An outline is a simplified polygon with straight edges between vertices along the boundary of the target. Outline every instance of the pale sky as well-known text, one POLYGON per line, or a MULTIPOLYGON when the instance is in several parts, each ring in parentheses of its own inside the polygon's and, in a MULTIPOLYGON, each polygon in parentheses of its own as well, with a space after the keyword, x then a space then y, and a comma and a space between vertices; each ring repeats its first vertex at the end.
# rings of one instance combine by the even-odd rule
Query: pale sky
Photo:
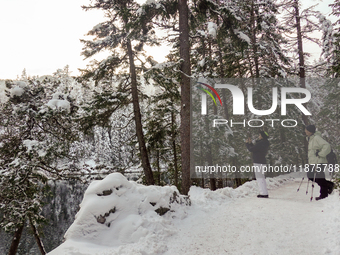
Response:
POLYGON ((95 25, 103 20, 103 16, 101 12, 86 12, 82 10, 81 5, 87 4, 89 0, 0 0, 0 79, 12 79, 21 74, 25 67, 28 75, 38 75, 51 74, 59 68, 69 65, 71 70, 75 72, 77 68, 85 66, 80 55, 82 45, 79 40, 95 25))
MULTIPOLYGON (((83 60, 83 56, 80 55, 83 46, 79 41, 92 27, 105 20, 101 11, 94 10, 85 12, 80 6, 89 4, 89 0, 0 0, 0 79, 14 79, 22 74, 24 67, 28 75, 32 76, 37 75, 48 75, 53 73, 58 69, 69 65, 71 71, 71 75, 79 75, 78 68, 84 68, 88 62, 83 60)), ((326 5, 333 0, 325 0, 317 10, 321 10, 326 14, 330 12, 326 5)), ((157 61, 161 61, 166 54, 164 49, 154 56, 157 61)), ((312 53, 318 54, 317 48, 312 53)))

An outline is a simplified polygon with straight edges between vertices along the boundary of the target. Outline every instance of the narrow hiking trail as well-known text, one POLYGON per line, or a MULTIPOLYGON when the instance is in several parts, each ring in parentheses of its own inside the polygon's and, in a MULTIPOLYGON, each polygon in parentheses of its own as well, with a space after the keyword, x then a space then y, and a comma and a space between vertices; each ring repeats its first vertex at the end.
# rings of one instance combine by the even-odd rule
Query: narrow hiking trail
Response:
MULTIPOLYGON (((297 191, 301 178, 298 174, 266 179, 269 190, 269 199, 256 198, 258 190, 256 181, 247 182, 236 189, 226 188, 213 191, 192 186, 189 193, 192 204, 188 206, 183 205, 178 207, 171 213, 161 217, 153 212, 141 214, 140 209, 133 211, 135 207, 139 207, 139 194, 143 197, 147 194, 152 197, 156 193, 162 192, 160 187, 154 187, 134 186, 134 189, 127 190, 119 196, 112 196, 112 199, 121 199, 112 224, 109 228, 93 220, 92 210, 94 205, 101 212, 106 212, 105 207, 110 206, 110 201, 103 200, 103 196, 85 196, 82 204, 91 202, 89 208, 80 210, 78 218, 70 228, 74 236, 68 236, 65 242, 48 254, 55 255, 206 255, 318 255, 324 254, 331 255, 340 255, 340 199, 338 191, 323 200, 310 202, 311 192, 311 183, 308 195, 306 195, 307 180, 303 182, 299 192, 297 191), (140 188, 145 193, 137 193, 140 188)), ((118 176, 112 176, 96 183, 99 191, 108 189, 110 183, 118 176)), ((319 186, 315 184, 314 197, 319 196, 319 186)), ((123 183, 118 180, 118 184, 123 183)))
MULTIPOLYGON (((191 210, 195 211, 196 217, 182 220, 177 234, 167 240, 168 251, 164 254, 170 255, 177 254, 195 254, 206 255, 233 254, 259 255, 280 254, 319 254, 331 254, 328 248, 328 228, 324 223, 328 221, 327 207, 325 210, 323 200, 310 202, 311 190, 306 196, 306 180, 298 193, 297 189, 299 185, 299 181, 292 181, 269 191, 270 199, 261 199, 254 196, 250 196, 243 198, 239 198, 199 213, 193 204, 191 210)), ((314 197, 319 196, 319 187, 315 184, 314 197)))

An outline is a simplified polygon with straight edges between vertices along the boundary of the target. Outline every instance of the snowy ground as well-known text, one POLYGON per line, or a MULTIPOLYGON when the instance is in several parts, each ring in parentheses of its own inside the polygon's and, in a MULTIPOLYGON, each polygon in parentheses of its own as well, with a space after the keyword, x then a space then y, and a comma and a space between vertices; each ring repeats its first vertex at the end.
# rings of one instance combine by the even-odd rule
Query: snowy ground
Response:
MULTIPOLYGON (((144 214, 139 218, 134 214, 131 208, 136 207, 136 201, 127 202, 129 196, 138 197, 138 194, 149 195, 156 192, 166 195, 169 189, 165 192, 152 187, 148 188, 133 183, 130 187, 125 193, 126 197, 120 193, 121 205, 129 206, 129 212, 118 215, 115 221, 120 217, 124 225, 118 228, 113 225, 109 229, 98 226, 90 228, 86 225, 79 225, 80 217, 90 210, 83 205, 85 200, 91 200, 89 195, 85 196, 79 216, 66 235, 66 242, 48 254, 59 255, 63 254, 78 255, 96 254, 100 255, 127 254, 159 254, 172 255, 177 254, 186 255, 254 254, 258 255, 283 254, 329 254, 336 255, 340 254, 340 201, 338 192, 334 192, 331 196, 323 200, 310 202, 311 188, 306 196, 306 180, 298 193, 297 189, 301 178, 281 177, 275 178, 267 178, 270 199, 256 199, 257 185, 255 181, 249 182, 236 189, 227 188, 214 191, 193 187, 190 191, 192 206, 175 207, 176 212, 169 212, 162 216, 152 213, 142 204, 138 205, 138 212, 144 214), (126 219, 133 218, 132 222, 126 219), (94 238, 88 238, 91 234, 94 238)), ((91 190, 97 189, 105 184, 103 190, 107 189, 108 182, 98 183, 91 190)), ((319 194, 319 187, 315 184, 314 197, 319 194)), ((153 200, 161 201, 160 197, 153 194, 153 200)))

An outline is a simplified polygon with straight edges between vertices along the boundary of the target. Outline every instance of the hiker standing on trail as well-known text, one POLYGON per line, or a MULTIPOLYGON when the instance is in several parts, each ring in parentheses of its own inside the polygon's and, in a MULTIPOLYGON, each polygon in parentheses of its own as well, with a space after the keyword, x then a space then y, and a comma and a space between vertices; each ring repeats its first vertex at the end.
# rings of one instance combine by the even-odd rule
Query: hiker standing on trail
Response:
POLYGON ((269 147, 268 134, 268 133, 264 131, 260 131, 259 138, 254 145, 249 137, 247 141, 246 146, 249 151, 252 152, 253 162, 254 166, 256 167, 255 170, 255 176, 258 183, 260 194, 256 197, 261 198, 268 198, 268 192, 265 178, 263 170, 263 166, 266 164, 266 160, 265 156, 267 155, 269 147))
POLYGON ((321 133, 318 131, 316 131, 316 127, 313 125, 309 125, 305 127, 305 132, 307 136, 308 146, 308 157, 309 171, 307 172, 307 176, 311 181, 315 181, 320 187, 320 196, 315 198, 318 200, 325 198, 332 192, 334 187, 334 183, 325 179, 325 165, 327 162, 326 156, 331 152, 330 144, 321 137, 321 133))

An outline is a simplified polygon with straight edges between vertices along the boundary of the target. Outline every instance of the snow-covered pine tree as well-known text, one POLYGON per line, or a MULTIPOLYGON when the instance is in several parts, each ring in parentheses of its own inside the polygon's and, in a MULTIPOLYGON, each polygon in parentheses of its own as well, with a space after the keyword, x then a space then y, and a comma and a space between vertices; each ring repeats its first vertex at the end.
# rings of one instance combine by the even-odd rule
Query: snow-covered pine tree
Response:
POLYGON ((239 36, 248 41, 249 45, 245 53, 245 57, 243 62, 248 68, 248 72, 241 77, 253 77, 257 78, 264 77, 284 77, 289 66, 289 62, 287 58, 283 47, 286 42, 282 34, 282 28, 279 24, 277 17, 279 13, 277 4, 271 0, 249 0, 240 2, 239 3, 239 15, 242 20, 242 26, 238 32, 239 36))
POLYGON ((285 1, 281 3, 281 8, 283 16, 282 19, 282 25, 284 28, 284 32, 285 36, 288 40, 287 48, 290 49, 289 53, 291 54, 290 56, 294 62, 295 67, 292 71, 292 73, 298 75, 302 79, 306 77, 306 72, 311 71, 313 67, 308 63, 308 58, 311 55, 305 51, 303 46, 306 41, 310 41, 319 45, 320 41, 318 38, 313 37, 312 33, 321 30, 317 18, 320 13, 314 10, 317 5, 313 5, 303 10, 301 6, 301 1, 297 0, 291 0, 289 1, 285 1))
POLYGON ((10 250, 10 254, 15 254, 23 228, 27 221, 31 227, 41 252, 45 253, 37 228, 45 221, 41 214, 44 198, 48 192, 47 180, 51 179, 62 178, 64 173, 70 171, 62 159, 71 159, 70 151, 71 145, 77 138, 77 126, 74 119, 77 114, 77 108, 69 96, 58 92, 53 94, 53 98, 49 97, 53 91, 53 86, 47 81, 31 79, 25 81, 6 81, 7 95, 9 99, 3 106, 0 112, 2 123, 0 137, 0 183, 2 190, 0 197, 0 210, 3 217, 0 225, 5 231, 14 232, 14 237, 10 250))
MULTIPOLYGON (((333 127, 337 127, 340 120, 340 107, 339 103, 340 95, 340 82, 339 78, 340 70, 340 17, 340 4, 339 0, 335 0, 332 4, 329 5, 332 9, 331 15, 335 16, 336 20, 333 24, 325 17, 321 14, 319 17, 323 34, 323 63, 325 63, 327 67, 324 72, 323 86, 319 87, 320 92, 318 94, 321 98, 317 116, 317 123, 320 123, 320 129, 325 132, 323 134, 330 143, 337 156, 340 150, 340 135, 339 130, 333 127), (327 79, 332 78, 334 79, 327 79)), ((340 177, 339 173, 334 173, 333 177, 339 188, 340 183, 340 177)))
POLYGON ((179 46, 179 57, 181 61, 178 72, 180 72, 181 96, 181 127, 180 131, 181 137, 181 152, 182 182, 182 193, 187 194, 191 186, 190 175, 190 77, 191 73, 190 62, 190 54, 189 23, 189 13, 188 2, 185 0, 177 1, 167 0, 163 1, 148 1, 137 11, 138 15, 137 23, 152 25, 144 22, 152 22, 163 27, 174 29, 176 32, 176 45, 179 46))
POLYGON ((334 78, 338 78, 340 75, 340 2, 339 0, 335 0, 333 4, 329 4, 332 9, 332 13, 330 14, 334 16, 338 19, 332 24, 334 29, 332 41, 333 45, 333 51, 331 65, 331 73, 334 78))
MULTIPOLYGON (((202 24, 200 29, 192 29, 197 33, 193 37, 193 49, 194 49, 192 57, 194 65, 193 70, 201 71, 206 75, 212 77, 216 76, 253 78, 258 77, 285 77, 289 69, 289 62, 283 46, 286 42, 284 38, 280 35, 282 29, 279 24, 277 16, 278 14, 278 8, 273 1, 251 1, 225 2, 200 1, 197 5, 198 13, 203 10, 202 24), (203 24, 207 24, 207 29, 203 28, 203 24), (213 34, 217 40, 211 40, 213 34)), ((247 87, 253 87, 254 95, 254 104, 257 109, 269 109, 271 106, 271 94, 272 86, 283 86, 283 84, 270 82, 255 82, 243 80, 240 84, 241 88, 244 93, 247 91, 247 87)), ((233 148, 237 148, 237 153, 233 153, 227 162, 233 162, 239 164, 249 164, 249 154, 246 150, 243 142, 250 134, 250 129, 245 132, 236 128, 238 136, 229 137, 228 142, 233 148)), ((218 113, 229 120, 228 109, 233 108, 229 99, 231 95, 222 90, 222 98, 224 106, 224 112, 218 113)), ((240 118, 234 116, 234 120, 243 121, 243 117, 250 119, 255 117, 248 113, 240 118)), ((275 137, 282 137, 272 132, 268 132, 275 137)), ((280 129, 275 128, 275 133, 280 129)))
POLYGON ((179 22, 179 38, 180 58, 182 62, 180 68, 181 74, 181 78, 180 82, 181 86, 181 127, 180 131, 181 141, 181 158, 182 180, 182 194, 187 195, 191 186, 190 171, 190 143, 191 145, 190 136, 190 106, 191 108, 190 100, 191 96, 190 87, 190 83, 191 69, 190 58, 189 21, 189 9, 187 0, 178 0, 179 22))
MULTIPOLYGON (((305 9, 301 9, 301 1, 297 0, 290 0, 288 1, 284 1, 281 6, 283 13, 283 19, 282 24, 285 29, 285 36, 289 38, 287 46, 289 49, 293 49, 292 61, 294 62, 298 60, 295 64, 295 70, 292 70, 292 73, 297 74, 300 78, 300 87, 306 88, 305 80, 306 76, 306 72, 313 71, 313 66, 307 64, 308 58, 310 54, 304 51, 303 43, 307 40, 317 44, 318 45, 320 44, 320 40, 316 38, 312 37, 312 33, 320 30, 320 26, 317 18, 320 14, 319 12, 314 10, 316 5, 313 5, 305 9)), ((302 113, 302 119, 305 125, 309 124, 308 117, 302 113)))
POLYGON ((179 67, 179 64, 170 62, 164 64, 160 64, 150 61, 153 66, 144 74, 148 81, 155 85, 158 92, 151 96, 150 97, 150 102, 147 111, 148 118, 145 120, 146 134, 146 138, 151 155, 157 155, 154 159, 154 163, 159 170, 160 162, 167 170, 160 173, 163 176, 158 176, 159 182, 167 180, 170 184, 175 185, 180 191, 181 189, 180 158, 180 144, 179 129, 180 111, 179 106, 180 98, 178 73, 174 73, 173 69, 179 67), (177 79, 172 76, 177 75, 177 79))
POLYGON ((232 78, 235 77, 243 78, 252 77, 284 77, 288 67, 288 60, 285 56, 285 52, 282 47, 286 40, 280 35, 282 29, 279 25, 277 17, 278 13, 278 8, 273 1, 242 1, 230 2, 208 1, 202 0, 197 3, 193 9, 192 29, 193 47, 194 51, 193 58, 194 63, 193 70, 204 71, 205 68, 216 76, 232 78), (212 63, 202 57, 208 56, 205 53, 212 55, 212 63))
MULTIPOLYGON (((314 75, 317 73, 323 75, 327 74, 327 70, 328 62, 333 62, 329 60, 334 56, 332 53, 333 49, 332 45, 333 41, 332 28, 331 24, 319 11, 315 11, 316 4, 302 10, 301 5, 301 1, 296 0, 282 2, 282 10, 284 15, 282 24, 285 28, 285 34, 288 39, 288 47, 291 49, 295 49, 292 56, 292 62, 296 61, 295 65, 295 69, 292 70, 292 74, 297 74, 300 79, 300 87, 306 88, 306 72, 314 75), (304 44, 307 40, 321 46, 324 60, 318 63, 310 64, 308 62, 308 58, 311 54, 304 52, 304 44), (313 37, 313 32, 322 30, 323 34, 322 40, 313 37)), ((302 119, 304 126, 312 122, 317 123, 318 115, 318 108, 317 111, 313 111, 313 116, 317 116, 312 121, 302 113, 302 119)), ((311 92, 315 95, 320 95, 320 84, 313 87, 311 92)), ((305 150, 307 150, 307 144, 304 138, 305 146, 305 150)))
POLYGON ((106 50, 110 52, 108 57, 100 62, 94 62, 93 65, 86 70, 82 70, 84 78, 91 78, 96 81, 100 81, 104 78, 111 77, 118 73, 124 73, 128 75, 127 83, 129 87, 125 90, 132 94, 132 100, 136 130, 142 165, 146 179, 148 185, 154 184, 154 180, 145 143, 142 124, 142 119, 139 101, 138 87, 139 83, 137 75, 138 69, 136 66, 138 56, 143 49, 143 45, 147 43, 151 45, 155 44, 154 32, 150 20, 152 18, 140 13, 140 7, 136 2, 129 0, 120 1, 112 0, 107 1, 97 0, 92 2, 89 6, 83 6, 84 10, 97 9, 104 11, 107 21, 99 24, 89 31, 88 35, 94 36, 94 40, 82 40, 85 46, 82 54, 87 58, 91 57, 98 53, 106 50))
POLYGON ((83 137, 83 141, 79 144, 79 148, 84 154, 84 158, 96 160, 97 168, 105 168, 109 171, 113 169, 122 173, 131 166, 137 164, 141 161, 136 157, 135 142, 136 133, 133 117, 133 110, 131 104, 130 94, 127 89, 127 76, 122 76, 118 76, 106 81, 102 80, 95 88, 90 89, 85 92, 91 95, 86 101, 82 102, 82 109, 84 112, 82 116, 79 120, 83 137))
POLYGON ((334 56, 335 58, 334 49, 334 45, 335 39, 333 31, 333 27, 332 22, 319 12, 318 17, 320 25, 320 29, 322 32, 321 45, 322 49, 320 58, 319 62, 320 62, 317 67, 319 75, 323 77, 325 77, 330 74, 334 76, 332 69, 334 65, 334 56))

